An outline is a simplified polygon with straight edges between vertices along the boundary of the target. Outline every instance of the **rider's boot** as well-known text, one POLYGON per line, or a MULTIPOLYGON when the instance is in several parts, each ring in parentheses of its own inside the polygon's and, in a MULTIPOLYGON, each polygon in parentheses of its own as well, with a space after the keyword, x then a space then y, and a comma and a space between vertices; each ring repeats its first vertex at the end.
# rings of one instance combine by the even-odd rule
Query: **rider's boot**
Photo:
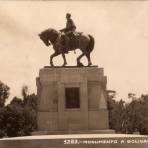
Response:
POLYGON ((68 52, 67 48, 68 44, 67 38, 69 38, 65 35, 62 35, 61 38, 62 51, 65 53, 69 53, 68 52))
POLYGON ((72 48, 75 48, 76 44, 75 46, 75 38, 76 40, 75 36, 76 37, 74 33, 72 32, 70 35, 71 44, 72 48))
POLYGON ((68 53, 69 45, 69 37, 67 37, 69 36, 65 37, 65 53, 68 53))

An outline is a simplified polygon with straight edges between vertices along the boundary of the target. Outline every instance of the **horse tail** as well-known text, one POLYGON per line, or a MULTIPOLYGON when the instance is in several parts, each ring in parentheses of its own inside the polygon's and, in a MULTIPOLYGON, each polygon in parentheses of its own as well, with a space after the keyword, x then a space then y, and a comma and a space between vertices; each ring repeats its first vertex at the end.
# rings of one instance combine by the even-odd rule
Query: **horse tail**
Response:
POLYGON ((89 43, 87 47, 87 52, 89 52, 90 53, 94 48, 95 41, 93 36, 89 35, 88 35, 90 39, 89 43))

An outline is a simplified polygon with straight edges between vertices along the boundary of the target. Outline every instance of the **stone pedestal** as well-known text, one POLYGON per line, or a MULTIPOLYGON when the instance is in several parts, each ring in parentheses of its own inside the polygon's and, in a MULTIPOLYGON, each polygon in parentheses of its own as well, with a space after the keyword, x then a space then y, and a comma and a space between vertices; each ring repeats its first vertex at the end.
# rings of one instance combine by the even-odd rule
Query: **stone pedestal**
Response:
POLYGON ((37 83, 38 105, 38 131, 48 131, 48 134, 62 131, 66 133, 78 132, 82 131, 88 131, 105 130, 109 129, 108 120, 108 113, 106 101, 106 78, 104 75, 103 68, 99 68, 96 66, 92 67, 47 67, 40 70, 39 75, 36 81, 37 83))

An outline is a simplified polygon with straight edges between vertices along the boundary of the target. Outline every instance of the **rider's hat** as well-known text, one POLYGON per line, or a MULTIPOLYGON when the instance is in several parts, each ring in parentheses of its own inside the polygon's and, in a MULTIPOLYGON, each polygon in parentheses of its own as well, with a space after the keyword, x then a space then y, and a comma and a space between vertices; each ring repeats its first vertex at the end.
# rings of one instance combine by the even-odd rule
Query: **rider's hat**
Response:
POLYGON ((71 17, 71 14, 69 13, 66 14, 67 17, 71 17))

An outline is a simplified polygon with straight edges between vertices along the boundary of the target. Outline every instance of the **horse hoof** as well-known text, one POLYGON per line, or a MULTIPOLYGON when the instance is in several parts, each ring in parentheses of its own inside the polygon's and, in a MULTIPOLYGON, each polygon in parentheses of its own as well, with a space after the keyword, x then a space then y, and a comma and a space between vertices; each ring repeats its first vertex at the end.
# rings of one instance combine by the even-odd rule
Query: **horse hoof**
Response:
POLYGON ((80 62, 78 62, 77 65, 77 67, 83 67, 84 65, 80 62))
POLYGON ((50 63, 50 66, 53 67, 54 67, 53 63, 50 63))
POLYGON ((64 64, 63 63, 62 67, 65 67, 67 64, 68 63, 64 64))
POLYGON ((88 66, 91 66, 92 64, 93 63, 89 63, 88 66))

